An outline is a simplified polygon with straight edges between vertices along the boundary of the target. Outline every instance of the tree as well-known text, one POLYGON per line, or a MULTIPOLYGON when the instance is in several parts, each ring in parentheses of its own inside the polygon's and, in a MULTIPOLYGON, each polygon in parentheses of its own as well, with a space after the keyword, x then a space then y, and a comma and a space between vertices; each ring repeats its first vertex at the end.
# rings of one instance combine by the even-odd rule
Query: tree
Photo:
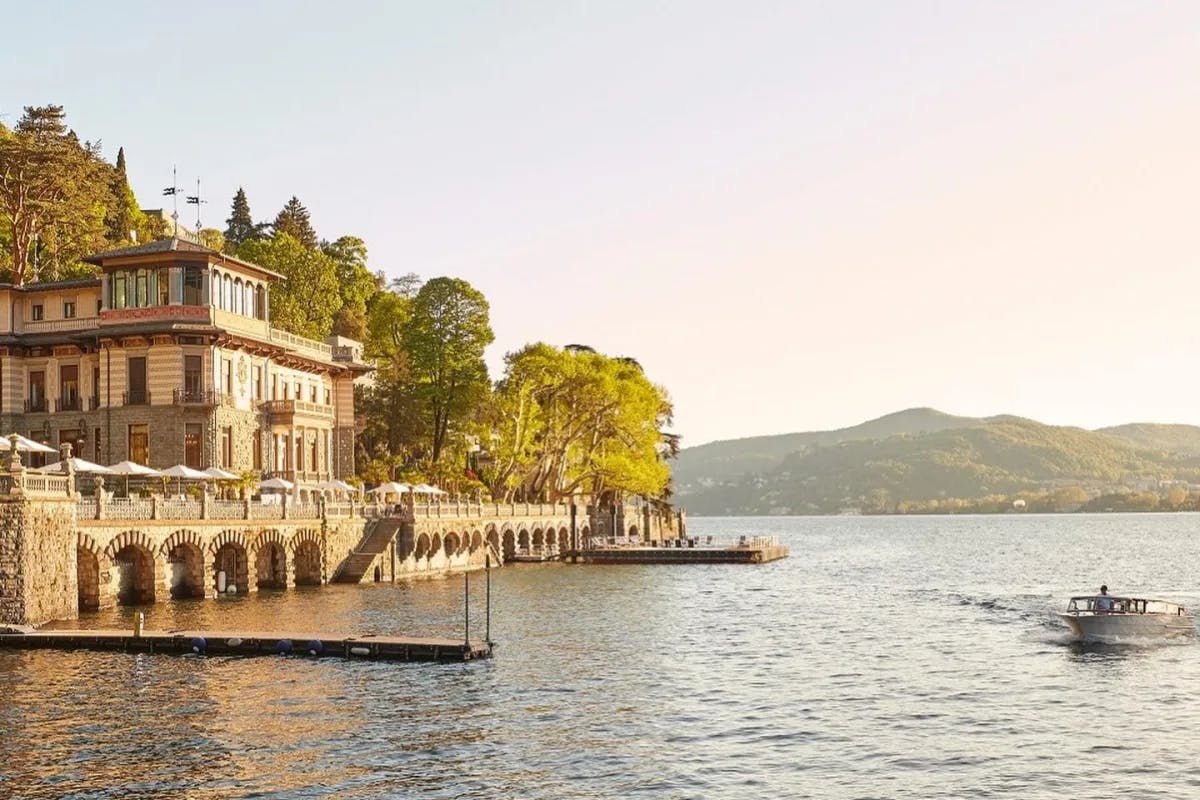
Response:
POLYGON ((289 234, 278 233, 269 239, 252 239, 243 242, 237 253, 238 257, 284 275, 286 279, 272 288, 270 298, 271 320, 274 325, 299 335, 321 340, 330 334, 339 304, 336 267, 332 259, 320 251, 307 248, 289 234))
POLYGON ((318 245, 318 237, 311 224, 309 213, 305 206, 301 204, 297 197, 293 196, 278 214, 273 224, 275 234, 288 234, 309 249, 316 249, 318 245))
POLYGON ((331 243, 323 242, 320 250, 335 262, 341 308, 335 314, 333 333, 364 341, 367 334, 367 304, 380 290, 383 277, 372 274, 367 265, 367 248, 362 239, 352 236, 344 236, 331 243))
POLYGON ((227 224, 224 234, 226 253, 235 254, 242 243, 250 240, 263 238, 265 225, 261 223, 257 224, 253 222, 250 211, 247 197, 243 188, 239 187, 232 201, 230 217, 226 220, 227 224))
POLYGON ((143 232, 146 226, 144 218, 127 178, 125 153, 122 146, 118 151, 117 160, 110 179, 110 196, 105 221, 108 244, 117 245, 131 242, 135 236, 143 232))
POLYGON ((411 320, 402 333, 403 348, 407 351, 431 435, 430 462, 436 465, 446 446, 454 425, 465 420, 478 409, 489 389, 487 370, 483 357, 485 347, 495 339, 490 327, 488 302, 481 293, 464 280, 440 276, 424 284, 413 299, 411 320))
POLYGON ((27 107, 15 130, 0 129, 0 208, 5 218, 10 255, 11 281, 18 286, 43 274, 53 277, 78 263, 80 256, 104 246, 106 205, 110 191, 109 183, 104 179, 107 166, 99 157, 99 144, 82 143, 66 126, 62 106, 49 105, 41 107, 27 107))

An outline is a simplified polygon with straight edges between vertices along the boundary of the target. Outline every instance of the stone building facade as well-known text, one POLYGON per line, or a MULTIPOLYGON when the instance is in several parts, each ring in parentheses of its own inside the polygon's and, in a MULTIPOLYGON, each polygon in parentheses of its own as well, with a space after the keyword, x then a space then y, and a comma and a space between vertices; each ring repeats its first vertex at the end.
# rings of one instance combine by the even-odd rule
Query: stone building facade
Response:
POLYGON ((281 275, 182 239, 171 238, 88 257, 102 273, 97 279, 0 287, 0 430, 18 432, 55 447, 70 442, 78 456, 107 465, 127 459, 159 468, 181 463, 200 469, 211 467, 283 477, 303 488, 353 474, 354 432, 353 382, 368 371, 359 343, 338 336, 319 342, 273 328, 270 323, 270 288, 281 275))

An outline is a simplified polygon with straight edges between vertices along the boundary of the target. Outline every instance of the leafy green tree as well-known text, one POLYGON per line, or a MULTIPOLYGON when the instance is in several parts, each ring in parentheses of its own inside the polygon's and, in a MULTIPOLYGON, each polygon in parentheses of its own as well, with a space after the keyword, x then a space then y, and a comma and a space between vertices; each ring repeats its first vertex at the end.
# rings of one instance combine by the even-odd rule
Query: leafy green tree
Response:
POLYGON ((308 249, 316 249, 318 245, 318 237, 311 223, 308 210, 294 195, 278 214, 273 224, 273 229, 276 235, 281 234, 290 235, 308 249))
POLYGON ((106 176, 107 165, 99 158, 99 146, 86 142, 81 144, 73 131, 67 129, 62 106, 49 105, 41 107, 27 107, 15 130, 0 129, 0 211, 5 217, 12 283, 19 285, 42 276, 55 277, 77 265, 82 255, 104 246, 106 205, 111 193, 106 176))
POLYGON ((226 220, 227 224, 224 234, 226 253, 235 254, 242 243, 250 240, 264 238, 266 225, 262 223, 254 223, 251 214, 246 194, 243 188, 239 187, 232 201, 230 217, 226 220))
POLYGON ((335 262, 341 306, 335 315, 333 333, 362 341, 367 337, 368 302, 381 290, 382 276, 371 273, 367 265, 367 248, 362 239, 352 236, 343 236, 333 242, 323 242, 320 249, 335 262))
POLYGON ((486 346, 494 340, 489 319, 489 308, 486 298, 465 280, 440 276, 425 283, 413 299, 411 320, 402 333, 403 346, 408 355, 430 432, 430 463, 437 464, 456 425, 465 421, 478 410, 489 390, 487 370, 483 357, 486 346))
POLYGON ((271 324, 296 334, 320 340, 330 333, 340 303, 335 262, 321 251, 307 248, 287 233, 279 233, 268 239, 252 239, 243 242, 237 253, 238 257, 284 275, 285 279, 271 289, 270 304, 271 324))

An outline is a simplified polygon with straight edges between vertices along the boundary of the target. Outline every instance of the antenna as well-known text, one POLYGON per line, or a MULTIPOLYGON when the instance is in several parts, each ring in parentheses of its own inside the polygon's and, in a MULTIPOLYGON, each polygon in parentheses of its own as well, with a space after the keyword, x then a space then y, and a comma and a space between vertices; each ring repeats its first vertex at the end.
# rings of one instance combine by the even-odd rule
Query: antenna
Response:
POLYGON ((186 196, 186 203, 196 205, 197 218, 196 233, 199 240, 201 229, 201 205, 208 201, 201 199, 201 182, 198 177, 196 181, 196 196, 186 196))
POLYGON ((172 196, 173 200, 173 211, 172 218, 174 222, 174 237, 178 238, 178 213, 177 204, 178 192, 176 168, 173 164, 172 176, 173 175, 171 186, 163 189, 163 196, 172 196))

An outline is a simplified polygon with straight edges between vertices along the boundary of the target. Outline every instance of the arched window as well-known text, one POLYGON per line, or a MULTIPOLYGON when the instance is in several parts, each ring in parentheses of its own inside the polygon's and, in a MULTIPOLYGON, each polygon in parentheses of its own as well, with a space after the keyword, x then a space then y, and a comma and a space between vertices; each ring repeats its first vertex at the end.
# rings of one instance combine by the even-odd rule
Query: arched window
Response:
POLYGON ((233 311, 233 299, 232 295, 233 289, 233 282, 232 278, 229 274, 225 274, 223 280, 223 301, 225 310, 233 311))
POLYGON ((223 308, 223 303, 221 294, 221 288, 222 284, 220 272, 213 270, 212 275, 210 304, 218 308, 223 308))
POLYGON ((244 290, 243 283, 240 277, 234 281, 234 301, 232 310, 236 313, 240 314, 244 314, 244 290))
POLYGON ((255 318, 262 320, 266 318, 267 289, 265 285, 260 284, 256 287, 255 318))

